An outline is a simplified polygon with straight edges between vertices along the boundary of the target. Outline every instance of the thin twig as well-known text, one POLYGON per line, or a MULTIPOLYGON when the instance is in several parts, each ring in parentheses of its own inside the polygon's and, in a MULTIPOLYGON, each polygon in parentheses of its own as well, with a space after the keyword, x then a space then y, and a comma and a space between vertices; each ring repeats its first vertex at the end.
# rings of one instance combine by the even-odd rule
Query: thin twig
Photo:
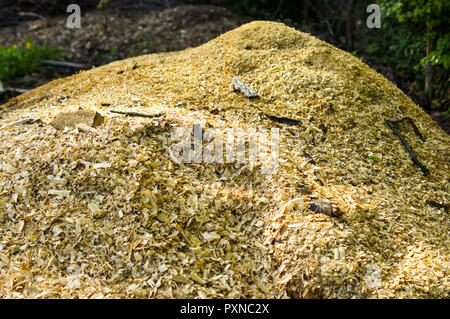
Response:
POLYGON ((44 60, 41 60, 42 64, 60 67, 63 67, 75 69, 85 69, 86 67, 85 65, 81 64, 63 61, 44 60))
POLYGON ((25 93, 31 90, 27 89, 16 88, 8 87, 3 90, 0 90, 0 95, 7 94, 9 92, 21 94, 25 93))
POLYGON ((47 20, 47 18, 41 15, 34 12, 19 12, 18 16, 26 16, 33 17, 37 18, 41 20, 47 20))
POLYGON ((304 151, 303 154, 305 157, 306 159, 307 157, 308 161, 314 165, 318 164, 316 162, 310 154, 304 151))
POLYGON ((398 123, 407 120, 411 125, 412 126, 415 133, 422 141, 424 141, 426 140, 424 136, 421 133, 415 124, 413 120, 409 117, 404 117, 397 120, 391 121, 393 124, 398 123))
POLYGON ((407 152, 412 162, 420 168, 424 175, 429 175, 429 171, 426 166, 421 163, 417 158, 414 152, 407 142, 403 136, 397 129, 395 126, 395 122, 388 120, 386 120, 386 124, 399 139, 402 144, 407 152))
POLYGON ((275 20, 276 18, 279 14, 280 13, 284 3, 284 0, 280 0, 278 3, 278 5, 275 12, 274 12, 270 18, 270 20, 275 20))

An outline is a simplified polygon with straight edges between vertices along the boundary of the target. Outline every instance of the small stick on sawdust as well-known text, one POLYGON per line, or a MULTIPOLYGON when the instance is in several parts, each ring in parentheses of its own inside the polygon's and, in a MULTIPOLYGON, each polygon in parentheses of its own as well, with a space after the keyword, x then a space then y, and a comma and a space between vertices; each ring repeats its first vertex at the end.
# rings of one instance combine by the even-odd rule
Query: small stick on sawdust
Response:
POLYGON ((85 69, 86 67, 85 65, 77 63, 62 61, 44 60, 42 60, 42 64, 59 67, 69 68, 79 70, 85 69))
POLYGON ((113 113, 120 114, 128 116, 142 117, 149 118, 153 118, 160 117, 166 114, 164 113, 159 113, 148 115, 150 114, 146 114, 134 112, 125 112, 112 110, 109 112, 113 113))
POLYGON ((0 90, 0 95, 3 95, 11 92, 12 93, 22 94, 31 91, 28 89, 23 89, 19 88, 7 87, 7 88, 0 90))
MULTIPOLYGON (((402 144, 407 152, 412 162, 420 168, 424 175, 429 175, 429 171, 427 167, 420 162, 417 158, 414 152, 403 136, 397 129, 395 125, 395 123, 399 121, 400 120, 394 121, 386 120, 386 124, 399 139, 402 144)), ((419 131, 420 136, 419 137, 421 136, 420 132, 419 131)))
POLYGON ((425 141, 426 140, 424 136, 422 135, 412 119, 409 117, 402 117, 404 118, 399 118, 401 119, 391 121, 393 124, 398 123, 406 120, 407 121, 409 122, 413 129, 416 135, 423 141, 425 141))

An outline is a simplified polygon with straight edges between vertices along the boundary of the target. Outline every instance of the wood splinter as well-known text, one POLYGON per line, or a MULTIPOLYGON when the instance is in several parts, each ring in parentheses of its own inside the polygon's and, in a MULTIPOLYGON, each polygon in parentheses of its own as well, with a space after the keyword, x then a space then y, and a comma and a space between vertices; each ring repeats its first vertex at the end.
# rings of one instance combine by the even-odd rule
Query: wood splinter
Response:
POLYGON ((39 119, 28 118, 11 124, 8 126, 13 126, 26 125, 38 123, 44 123, 39 119))
POLYGON ((146 114, 134 112, 125 112, 113 110, 109 111, 112 113, 120 114, 128 116, 142 117, 151 118, 161 117, 162 116, 166 114, 164 113, 151 114, 146 114))

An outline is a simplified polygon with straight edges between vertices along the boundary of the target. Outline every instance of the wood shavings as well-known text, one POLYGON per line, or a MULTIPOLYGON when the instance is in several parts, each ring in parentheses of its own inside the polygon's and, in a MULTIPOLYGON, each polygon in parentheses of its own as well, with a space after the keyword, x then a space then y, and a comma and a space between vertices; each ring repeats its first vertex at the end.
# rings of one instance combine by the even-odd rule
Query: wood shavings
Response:
POLYGON ((198 47, 179 52, 154 54, 116 62, 55 81, 19 96, 6 105, 0 123, 0 296, 4 298, 438 298, 448 298, 450 289, 448 236, 450 221, 443 208, 431 207, 424 198, 439 203, 449 203, 450 138, 416 105, 388 81, 353 56, 310 36, 278 23, 259 21, 244 25, 198 47), (221 137, 232 131, 280 129, 278 168, 267 173, 257 164, 230 162, 217 164, 173 162, 170 157, 171 138, 174 128, 186 128, 190 133, 194 124, 204 128, 214 128, 221 137), (56 114, 76 111, 80 108, 102 113, 106 120, 93 130, 91 122, 58 130, 49 125, 7 125, 32 116, 50 124, 56 114), (408 120, 396 123, 405 140, 432 173, 424 178, 394 146, 396 138, 383 121, 387 119, 411 118, 418 129, 427 135, 426 141, 421 139, 408 120), (237 94, 229 94, 230 77, 238 76, 258 89, 259 99, 248 100, 237 94), (319 198, 340 208, 343 214, 338 218, 310 212, 307 204, 319 198), (105 106, 113 106, 117 111, 166 115, 156 118, 112 115, 105 106), (284 125, 264 118, 264 113, 299 121, 299 125, 284 125))

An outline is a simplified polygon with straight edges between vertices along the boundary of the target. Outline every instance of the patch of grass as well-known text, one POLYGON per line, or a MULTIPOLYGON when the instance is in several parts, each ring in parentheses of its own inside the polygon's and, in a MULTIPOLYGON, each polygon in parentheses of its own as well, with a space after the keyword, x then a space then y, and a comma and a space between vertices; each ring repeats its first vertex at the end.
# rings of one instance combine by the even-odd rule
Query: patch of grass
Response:
POLYGON ((379 159, 374 155, 370 155, 369 158, 370 159, 376 163, 380 162, 379 161, 379 159))
POLYGON ((130 271, 126 271, 121 273, 118 275, 124 279, 127 279, 132 276, 132 272, 130 271))
POLYGON ((116 48, 115 47, 111 47, 108 54, 108 61, 111 62, 112 62, 118 59, 117 52, 116 48))
POLYGON ((26 40, 23 46, 14 45, 7 47, 0 46, 0 80, 8 80, 13 78, 31 73, 39 67, 41 60, 50 59, 58 59, 61 55, 61 50, 54 48, 52 48, 45 44, 38 46, 36 46, 28 40, 26 40))

